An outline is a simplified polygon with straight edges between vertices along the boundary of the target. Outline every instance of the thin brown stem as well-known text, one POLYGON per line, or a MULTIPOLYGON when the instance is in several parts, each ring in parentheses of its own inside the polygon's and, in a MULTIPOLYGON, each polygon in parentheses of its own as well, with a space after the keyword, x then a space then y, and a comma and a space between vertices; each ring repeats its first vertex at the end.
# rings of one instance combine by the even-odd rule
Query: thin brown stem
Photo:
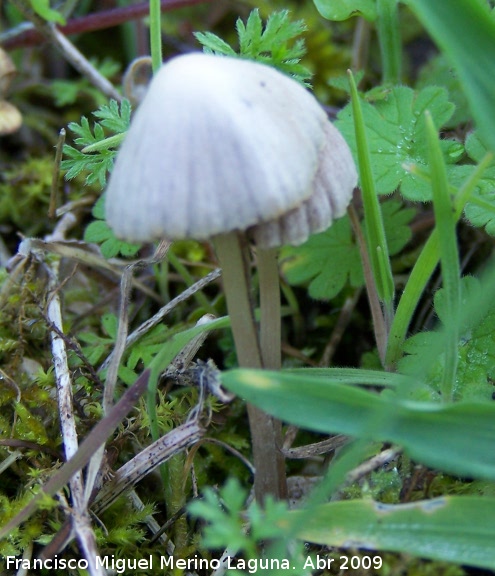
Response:
POLYGON ((348 214, 355 234, 359 249, 363 266, 367 294, 372 315, 374 332, 379 356, 383 366, 385 366, 385 357, 387 346, 387 330, 384 315, 380 303, 372 271, 371 264, 367 250, 366 243, 356 211, 351 204, 348 208, 348 214))
POLYGON ((340 343, 347 327, 352 318, 352 314, 361 295, 361 289, 356 289, 353 295, 347 298, 346 299, 342 307, 338 318, 329 340, 325 348, 318 366, 323 367, 330 366, 334 354, 337 347, 340 343))
MULTIPOLYGON (((281 318, 280 283, 276 248, 271 249, 258 249, 257 263, 259 278, 260 306, 260 346, 263 368, 270 370, 281 370, 281 318)), ((285 473, 285 460, 280 448, 282 444, 282 423, 277 419, 268 416, 269 420, 266 425, 271 427, 276 445, 276 449, 274 457, 274 463, 277 468, 278 488, 277 494, 281 498, 285 498, 287 494, 287 485, 285 473)))
POLYGON ((369 22, 360 16, 357 21, 353 39, 351 68, 354 71, 365 69, 368 61, 370 39, 371 35, 371 26, 369 22))
POLYGON ((276 253, 276 249, 259 249, 257 255, 257 263, 259 278, 260 304, 260 345, 263 365, 265 369, 276 370, 280 370, 281 366, 281 320, 280 287, 279 276, 276 253))
MULTIPOLYGON (((242 367, 260 369, 263 364, 250 296, 249 273, 245 257, 244 240, 237 231, 216 236, 214 240, 216 252, 223 270, 223 283, 239 365, 242 367)), ((262 502, 269 493, 278 499, 283 498, 285 493, 283 489, 285 476, 281 478, 280 459, 280 444, 273 418, 254 405, 247 405, 253 449, 253 458, 256 471, 255 478, 255 495, 258 502, 262 502)))
POLYGON ((214 240, 215 249, 222 268, 222 278, 229 315, 239 363, 241 367, 262 369, 262 363, 257 333, 257 329, 253 314, 250 295, 250 285, 245 260, 242 239, 236 231, 224 234, 217 235, 214 240))
MULTIPOLYGON (((64 35, 78 34, 86 32, 90 32, 113 27, 129 21, 141 18, 147 15, 149 11, 149 2, 143 2, 139 4, 134 4, 107 10, 103 10, 69 20, 66 25, 59 28, 64 35)), ((0 38, 0 43, 4 49, 9 50, 16 48, 31 46, 41 43, 44 39, 42 34, 34 27, 27 29, 19 27, 18 33, 12 34, 9 32, 3 34, 0 38)), ((212 0, 161 0, 161 8, 162 12, 193 5, 204 3, 212 2, 212 0)))

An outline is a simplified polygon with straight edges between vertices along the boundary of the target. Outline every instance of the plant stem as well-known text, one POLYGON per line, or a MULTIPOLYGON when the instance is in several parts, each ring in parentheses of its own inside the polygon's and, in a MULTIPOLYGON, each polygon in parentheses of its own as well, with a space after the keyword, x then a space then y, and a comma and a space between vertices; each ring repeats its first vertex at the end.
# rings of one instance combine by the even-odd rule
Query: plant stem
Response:
POLYGON ((257 333, 250 296, 250 287, 242 240, 236 232, 232 232, 215 236, 214 241, 214 246, 222 268, 222 278, 229 315, 239 363, 243 367, 261 369, 262 364, 257 333))
POLYGON ((280 288, 276 249, 259 249, 257 255, 257 264, 259 276, 260 306, 260 345, 262 360, 264 368, 272 370, 280 370, 281 366, 281 321, 280 288))
MULTIPOLYGON (((276 248, 270 249, 258 249, 257 264, 259 276, 260 306, 260 346, 263 368, 271 370, 281 370, 281 318, 280 283, 276 248)), ((287 486, 285 472, 285 461, 280 448, 282 444, 282 424, 279 420, 269 416, 276 446, 274 457, 274 463, 277 468, 278 489, 277 494, 279 498, 285 498, 287 494, 287 486)))
POLYGON ((366 241, 360 225, 359 218, 354 208, 351 204, 348 208, 348 213, 351 224, 355 234, 362 262, 369 305, 372 314, 374 334, 378 352, 382 364, 385 368, 385 356, 387 345, 387 330, 384 315, 382 311, 370 260, 366 245, 366 241))
POLYGON ((385 84, 400 84, 401 80, 401 44, 398 11, 398 0, 377 0, 377 24, 380 47, 383 72, 381 81, 385 84))
POLYGON ((356 27, 354 33, 352 51, 351 67, 353 71, 365 69, 368 61, 371 27, 370 23, 364 17, 359 17, 357 20, 356 27))
POLYGON ((156 73, 159 68, 161 67, 163 58, 162 55, 161 22, 161 17, 160 0, 149 0, 150 37, 150 42, 153 72, 156 73))
MULTIPOLYGON (((215 236, 214 241, 215 249, 223 271, 222 275, 225 293, 239 365, 246 368, 262 369, 263 364, 250 296, 249 272, 244 244, 245 240, 236 231, 215 236)), ((256 470, 255 479, 255 495, 258 502, 262 502, 268 493, 280 499, 284 496, 279 487, 284 484, 280 480, 280 470, 277 456, 279 449, 274 419, 255 406, 247 405, 252 440, 254 465, 256 470)))
MULTIPOLYGON (((110 28, 135 19, 141 18, 149 12, 149 2, 143 2, 143 3, 120 7, 108 10, 104 10, 69 20, 67 24, 59 28, 62 33, 66 35, 77 34, 110 28)), ((8 30, 0 35, 0 43, 5 50, 11 50, 17 48, 31 46, 41 43, 43 41, 43 37, 34 27, 26 29, 24 25, 11 30, 8 30)), ((212 2, 212 0, 161 0, 160 4, 162 11, 168 11, 186 6, 212 2)))

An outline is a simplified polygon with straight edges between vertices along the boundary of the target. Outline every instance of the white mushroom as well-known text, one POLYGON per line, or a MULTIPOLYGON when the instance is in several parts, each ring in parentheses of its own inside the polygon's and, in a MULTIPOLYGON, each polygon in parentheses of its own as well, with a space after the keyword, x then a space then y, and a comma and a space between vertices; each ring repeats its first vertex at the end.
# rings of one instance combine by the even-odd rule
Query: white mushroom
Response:
MULTIPOLYGON (((106 217, 117 236, 133 241, 192 238, 199 240, 212 239, 223 270, 225 293, 240 366, 278 369, 280 365, 280 299, 276 255, 273 248, 283 243, 301 243, 312 233, 328 228, 334 218, 344 215, 358 177, 349 148, 312 95, 298 83, 270 67, 246 60, 201 54, 192 54, 172 59, 158 71, 135 115, 117 158, 107 191, 106 217), (259 338, 250 301, 245 232, 257 241, 260 282, 261 328, 259 338)), ((267 491, 279 496, 284 493, 283 460, 277 449, 278 423, 251 405, 249 412, 257 477, 255 481, 256 495, 261 498, 267 491)))
POLYGON ((16 69, 12 60, 4 50, 0 47, 0 136, 8 135, 18 130, 22 124, 22 116, 20 112, 15 106, 4 100, 9 89, 12 80, 16 73, 16 69))
MULTIPOLYGON (((155 75, 119 153, 107 193, 107 219, 117 234, 133 241, 167 238, 171 239, 190 238, 201 240, 234 230, 245 230, 253 225, 280 217, 312 195, 323 168, 327 170, 324 151, 331 147, 329 164, 338 165, 337 171, 332 171, 332 202, 347 204, 356 179, 353 161, 346 144, 311 94, 296 82, 268 66, 244 60, 200 54, 192 54, 172 59, 155 75), (345 179, 339 182, 343 172, 345 179)), ((332 216, 330 211, 325 219, 330 225, 332 216)))

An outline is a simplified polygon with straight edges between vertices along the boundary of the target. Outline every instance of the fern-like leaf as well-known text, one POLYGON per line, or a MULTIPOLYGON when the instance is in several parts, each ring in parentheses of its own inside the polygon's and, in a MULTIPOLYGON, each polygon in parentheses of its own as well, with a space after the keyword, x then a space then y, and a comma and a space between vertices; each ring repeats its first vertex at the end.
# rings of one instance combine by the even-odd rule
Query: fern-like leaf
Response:
POLYGON ((65 179, 73 179, 83 172, 87 172, 86 181, 87 185, 98 183, 103 188, 106 182, 107 174, 111 171, 117 151, 114 145, 121 141, 115 136, 123 136, 128 129, 130 123, 131 109, 129 101, 124 99, 120 105, 113 100, 94 111, 93 116, 99 120, 91 127, 88 118, 82 117, 80 123, 71 122, 68 127, 76 136, 74 140, 75 147, 65 144, 64 149, 65 158, 62 162, 62 169, 67 170, 65 179))
POLYGON ((310 71, 300 63, 302 58, 306 53, 305 43, 303 39, 294 40, 306 30, 306 25, 302 20, 291 22, 287 10, 278 11, 269 16, 264 28, 258 9, 254 9, 250 14, 246 23, 238 18, 236 26, 239 42, 239 51, 237 52, 224 40, 209 32, 196 32, 195 37, 203 46, 206 53, 254 60, 274 67, 286 74, 291 76, 303 85, 308 86, 311 75, 310 71))

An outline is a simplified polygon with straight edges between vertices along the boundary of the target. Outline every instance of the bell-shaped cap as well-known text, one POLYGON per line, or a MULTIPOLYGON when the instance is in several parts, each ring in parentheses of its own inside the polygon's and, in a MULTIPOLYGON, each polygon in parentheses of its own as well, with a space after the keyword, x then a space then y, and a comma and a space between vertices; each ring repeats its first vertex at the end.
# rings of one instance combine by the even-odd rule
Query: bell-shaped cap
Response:
POLYGON ((343 216, 352 198, 353 190, 357 184, 358 176, 351 152, 342 135, 331 123, 327 122, 325 131, 326 135, 325 144, 320 153, 318 167, 313 183, 313 194, 300 205, 276 219, 255 225, 250 232, 257 246, 264 248, 276 247, 286 244, 297 245, 303 243, 311 235, 325 230, 331 226, 333 220, 343 216))
MULTIPOLYGON (((323 110, 312 95, 301 85, 271 67, 245 60, 196 53, 172 59, 158 71, 134 117, 117 158, 107 191, 106 217, 117 236, 134 241, 191 238, 200 240, 234 230, 245 230, 259 223, 274 220, 300 205, 326 183, 326 165, 339 163, 339 153, 329 152, 335 160, 325 160, 332 128, 323 110)), ((341 213, 341 200, 330 200, 333 216, 341 213)), ((339 145, 346 144, 339 138, 339 145)))

